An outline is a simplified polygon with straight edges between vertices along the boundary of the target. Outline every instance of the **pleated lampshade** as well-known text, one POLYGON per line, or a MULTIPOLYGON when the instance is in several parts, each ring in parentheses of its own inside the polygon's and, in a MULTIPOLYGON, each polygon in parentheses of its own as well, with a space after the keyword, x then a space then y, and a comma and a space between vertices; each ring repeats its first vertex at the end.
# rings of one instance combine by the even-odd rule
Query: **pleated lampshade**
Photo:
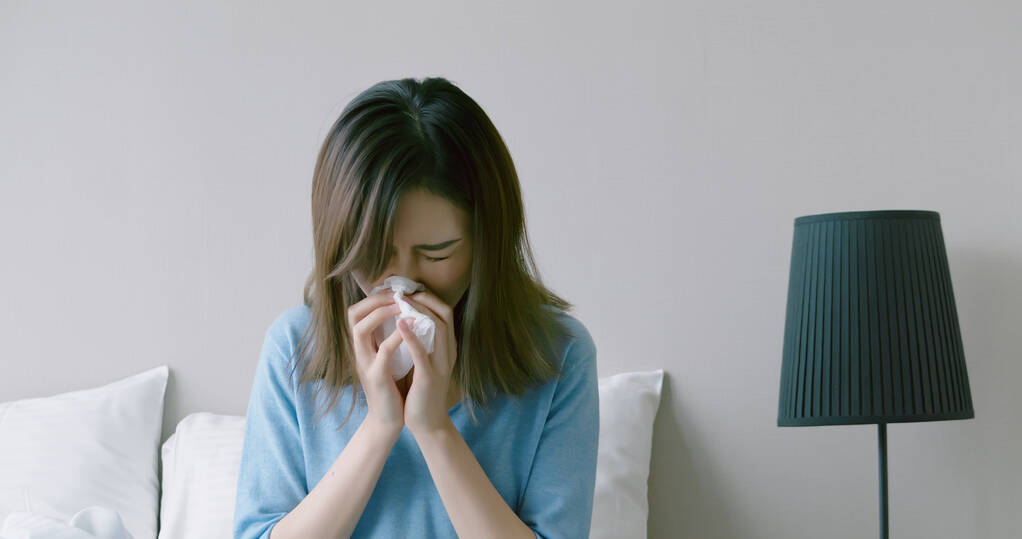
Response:
POLYGON ((939 214, 933 211, 885 210, 808 215, 795 219, 783 344, 778 426, 799 426, 909 422, 973 418, 974 414, 960 330, 939 214))

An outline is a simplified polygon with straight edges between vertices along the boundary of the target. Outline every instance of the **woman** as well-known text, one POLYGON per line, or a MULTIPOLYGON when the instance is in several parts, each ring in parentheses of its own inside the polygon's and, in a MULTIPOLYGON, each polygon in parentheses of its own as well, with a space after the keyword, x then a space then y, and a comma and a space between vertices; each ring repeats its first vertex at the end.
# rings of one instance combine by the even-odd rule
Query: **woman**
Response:
POLYGON ((541 285, 526 234, 520 187, 510 154, 496 129, 477 103, 445 78, 385 80, 362 92, 346 106, 324 140, 315 168, 312 191, 314 268, 305 287, 303 303, 280 314, 267 329, 248 405, 232 533, 236 539, 366 537, 460 537, 583 538, 589 535, 595 481, 599 420, 596 349, 587 328, 565 311, 573 306, 541 285), (400 327, 380 342, 372 334, 399 311, 389 290, 366 296, 393 274, 424 284, 426 290, 405 297, 410 305, 435 321, 435 344, 430 355, 409 329, 400 327), (386 365, 402 341, 410 348, 414 366, 405 377, 395 382, 386 365))

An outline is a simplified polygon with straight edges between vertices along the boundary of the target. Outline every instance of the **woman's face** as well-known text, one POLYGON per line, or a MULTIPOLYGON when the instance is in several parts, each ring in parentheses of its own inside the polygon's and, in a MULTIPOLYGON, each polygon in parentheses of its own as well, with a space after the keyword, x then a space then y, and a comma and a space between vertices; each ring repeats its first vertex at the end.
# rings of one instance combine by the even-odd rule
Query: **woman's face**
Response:
POLYGON ((399 275, 424 284, 427 289, 453 308, 465 293, 469 285, 472 256, 472 246, 468 231, 468 214, 443 198, 421 189, 414 189, 404 194, 400 199, 395 222, 394 239, 395 245, 391 248, 385 269, 375 282, 369 283, 356 271, 353 277, 367 296, 372 289, 383 284, 385 279, 394 275, 399 275))

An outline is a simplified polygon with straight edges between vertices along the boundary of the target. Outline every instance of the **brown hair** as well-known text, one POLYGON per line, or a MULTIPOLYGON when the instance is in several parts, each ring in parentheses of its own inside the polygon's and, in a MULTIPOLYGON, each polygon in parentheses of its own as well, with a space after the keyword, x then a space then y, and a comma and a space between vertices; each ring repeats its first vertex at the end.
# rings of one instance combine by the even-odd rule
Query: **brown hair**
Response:
MULTIPOLYGON (((316 394, 328 389, 330 399, 323 412, 333 407, 343 386, 359 384, 347 322, 347 308, 365 297, 352 272, 374 280, 385 268, 393 233, 393 220, 401 194, 418 187, 443 198, 467 212, 473 255, 470 286, 453 310, 458 356, 452 373, 463 389, 473 421, 477 421, 472 403, 487 407, 492 389, 516 396, 559 375, 556 343, 567 334, 556 309, 567 311, 574 306, 542 285, 528 239, 519 181, 510 153, 494 125, 476 102, 444 77, 431 77, 418 81, 412 78, 379 82, 356 96, 343 110, 327 134, 315 164, 311 200, 315 263, 304 289, 304 304, 310 308, 310 321, 296 351, 302 369, 299 384, 323 380, 316 394)), ((338 429, 349 419, 357 399, 352 390, 352 405, 338 429)))

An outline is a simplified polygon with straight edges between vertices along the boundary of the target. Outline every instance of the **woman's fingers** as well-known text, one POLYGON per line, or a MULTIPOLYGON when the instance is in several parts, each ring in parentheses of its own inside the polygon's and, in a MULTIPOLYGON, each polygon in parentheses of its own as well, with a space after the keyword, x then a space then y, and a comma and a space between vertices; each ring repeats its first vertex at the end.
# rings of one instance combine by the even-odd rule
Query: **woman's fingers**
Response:
POLYGON ((388 357, 392 355, 401 342, 403 337, 399 330, 395 330, 380 344, 379 349, 378 356, 383 357, 388 357))
POLYGON ((347 312, 349 328, 353 328, 356 324, 374 310, 386 304, 396 304, 392 295, 384 292, 380 291, 363 299, 349 307, 347 312))
MULTIPOLYGON (((395 330, 379 345, 379 350, 376 354, 376 359, 374 364, 379 363, 383 364, 387 360, 392 357, 397 348, 401 344, 403 337, 399 330, 395 330)), ((385 369, 389 372, 389 367, 385 365, 378 367, 385 369)))
POLYGON ((366 316, 353 325, 352 332, 352 336, 355 346, 359 347, 363 357, 372 357, 376 352, 374 347, 373 336, 376 329, 386 320, 394 316, 400 312, 398 305, 392 302, 388 305, 385 301, 382 305, 379 305, 366 316))

